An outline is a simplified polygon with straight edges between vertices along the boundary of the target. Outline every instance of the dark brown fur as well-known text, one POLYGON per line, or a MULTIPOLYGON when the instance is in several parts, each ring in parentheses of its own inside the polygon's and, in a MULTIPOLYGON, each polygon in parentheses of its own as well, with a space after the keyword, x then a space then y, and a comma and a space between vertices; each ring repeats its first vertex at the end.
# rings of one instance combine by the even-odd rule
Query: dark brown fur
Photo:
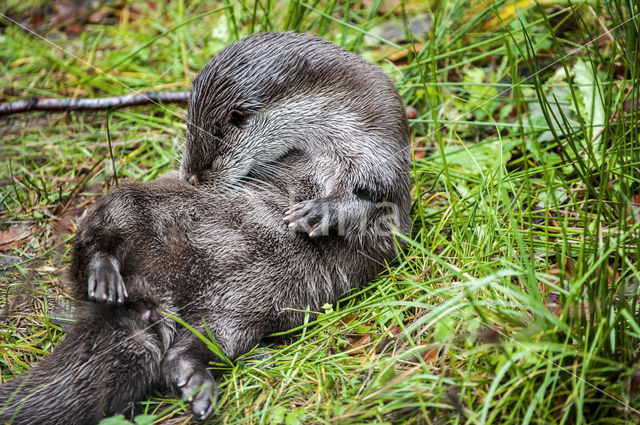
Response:
MULTIPOLYGON (((406 119, 395 92, 379 71, 348 53, 319 39, 288 34, 254 36, 245 47, 272 49, 273 37, 291 48, 280 51, 287 67, 270 70, 258 65, 257 84, 282 84, 278 90, 265 91, 255 109, 234 113, 236 102, 226 98, 230 109, 221 116, 245 135, 226 139, 226 143, 250 138, 264 141, 267 158, 258 156, 236 175, 229 174, 234 159, 242 158, 214 133, 216 116, 209 103, 221 100, 200 95, 205 80, 221 86, 227 83, 213 67, 205 67, 195 82, 189 125, 190 140, 183 167, 184 180, 168 177, 151 182, 124 185, 111 191, 83 218, 74 241, 70 276, 78 303, 75 328, 52 354, 21 376, 0 386, 0 419, 18 424, 35 423, 89 424, 120 411, 155 388, 164 388, 191 400, 195 417, 202 419, 210 414, 217 391, 208 363, 221 361, 193 334, 165 314, 179 317, 206 336, 208 327, 226 356, 233 359, 251 349, 266 335, 301 325, 305 316, 300 310, 318 311, 324 303, 335 303, 345 292, 368 281, 396 255, 393 231, 408 232, 408 160, 391 157, 386 153, 408 146, 406 119), (283 149, 268 138, 289 124, 287 114, 266 115, 270 95, 273 103, 299 94, 305 84, 318 91, 327 83, 330 96, 338 87, 354 92, 354 98, 342 102, 357 111, 359 131, 372 146, 359 146, 368 155, 348 157, 358 146, 342 134, 319 150, 299 145, 303 138, 283 149), (393 98, 375 108, 364 104, 368 96, 361 92, 376 82, 393 98), (310 211, 326 224, 321 233, 309 214, 292 218, 292 207, 308 201, 315 205, 310 211), (341 84, 322 73, 342 65, 348 78, 341 84), (377 149, 382 149, 382 165, 371 162, 377 149), (196 155, 209 156, 195 172, 196 155), (351 68, 364 72, 359 83, 351 68), (298 233, 291 223, 307 228, 298 233), (266 117, 270 119, 261 127, 256 124, 266 117), (317 50, 303 48, 308 41, 317 50), (278 80, 279 72, 289 77, 278 80)), ((312 95, 300 98, 314 109, 314 120, 321 124, 323 117, 317 113, 329 107, 312 95)), ((245 97, 251 90, 238 94, 235 100, 245 97)), ((245 66, 231 60, 231 68, 245 66)), ((327 117, 327 126, 339 124, 327 117)))

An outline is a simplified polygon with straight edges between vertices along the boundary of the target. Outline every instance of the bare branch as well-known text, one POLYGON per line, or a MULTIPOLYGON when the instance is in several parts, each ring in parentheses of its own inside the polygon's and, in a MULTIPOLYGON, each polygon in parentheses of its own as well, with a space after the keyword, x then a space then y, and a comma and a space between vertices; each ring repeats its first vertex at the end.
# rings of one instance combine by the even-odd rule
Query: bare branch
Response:
POLYGON ((150 103, 159 103, 163 104, 176 103, 187 103, 189 96, 189 91, 180 91, 178 92, 151 92, 140 94, 130 94, 122 96, 95 98, 34 98, 0 104, 0 116, 32 111, 64 111, 87 110, 105 110, 116 107, 121 107, 139 105, 150 103))

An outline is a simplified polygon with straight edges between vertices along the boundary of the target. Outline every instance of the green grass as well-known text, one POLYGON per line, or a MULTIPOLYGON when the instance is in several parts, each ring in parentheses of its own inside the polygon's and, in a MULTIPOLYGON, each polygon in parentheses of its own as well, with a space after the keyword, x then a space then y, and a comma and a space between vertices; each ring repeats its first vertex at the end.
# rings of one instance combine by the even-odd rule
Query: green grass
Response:
MULTIPOLYGON (((406 103, 415 107, 419 116, 411 121, 413 133, 414 226, 406 252, 372 283, 349 295, 286 343, 257 349, 235 363, 220 380, 221 396, 212 424, 321 424, 462 424, 466 423, 551 424, 640 422, 639 369, 640 318, 638 256, 640 252, 640 5, 624 0, 520 2, 516 13, 513 1, 444 0, 427 2, 277 1, 256 2, 141 2, 128 9, 109 3, 110 15, 73 37, 45 23, 39 35, 65 48, 65 52, 0 17, 0 100, 7 101, 34 96, 100 96, 124 94, 134 90, 186 89, 201 66, 228 42, 255 31, 287 29, 315 33, 379 63, 393 78, 406 103), (408 33, 406 23, 416 16, 431 21, 427 33, 408 33), (403 36, 385 43, 382 27, 392 22, 403 36)), ((0 364, 3 380, 23 371, 65 335, 49 318, 56 300, 67 298, 63 286, 74 219, 84 207, 118 181, 148 180, 178 165, 184 141, 184 106, 149 106, 102 113, 36 113, 0 118, 0 233, 18 227, 28 235, 0 256, 5 267, 0 277, 4 310, 0 327, 0 364)), ((179 422, 189 418, 188 405, 154 397, 145 404, 157 421, 179 422)), ((0 11, 23 23, 35 11, 35 5, 10 1, 0 11)))

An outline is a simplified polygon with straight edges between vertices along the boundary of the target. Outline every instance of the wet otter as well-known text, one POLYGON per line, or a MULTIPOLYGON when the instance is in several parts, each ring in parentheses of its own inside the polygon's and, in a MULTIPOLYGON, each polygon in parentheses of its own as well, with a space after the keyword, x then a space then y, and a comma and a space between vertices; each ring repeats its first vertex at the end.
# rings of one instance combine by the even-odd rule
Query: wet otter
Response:
MULTIPOLYGON (((196 417, 203 420, 211 413, 217 389, 208 362, 222 361, 195 335, 166 315, 177 316, 203 335, 212 334, 226 357, 233 359, 255 346, 265 335, 299 326, 305 318, 300 310, 318 311, 323 304, 334 302, 347 291, 370 280, 395 254, 392 231, 408 231, 408 159, 389 165, 392 145, 408 146, 406 117, 394 91, 391 103, 378 105, 379 111, 360 105, 366 95, 345 101, 346 126, 358 130, 351 135, 363 135, 359 142, 338 132, 321 146, 322 113, 327 115, 327 129, 339 124, 332 101, 314 101, 323 84, 333 84, 326 93, 335 97, 342 83, 323 77, 333 67, 324 67, 322 57, 327 56, 327 64, 344 67, 339 74, 355 78, 350 66, 364 71, 355 93, 381 81, 375 69, 341 49, 313 37, 285 33, 258 35, 232 45, 217 56, 235 57, 237 46, 271 52, 274 40, 287 41, 292 59, 286 68, 269 70, 260 58, 253 72, 282 73, 283 78, 255 78, 259 95, 250 103, 241 85, 229 79, 211 63, 197 76, 189 109, 188 146, 182 168, 184 180, 166 178, 147 183, 122 185, 109 193, 84 217, 74 240, 71 273, 74 295, 79 301, 75 327, 55 351, 28 372, 0 386, 0 419, 17 423, 96 423, 102 416, 119 412, 130 402, 142 398, 155 388, 166 388, 190 400, 196 417), (310 128, 317 132, 292 132, 300 122, 290 117, 294 103, 315 112, 310 128), (291 69, 302 73, 297 91, 286 88, 296 81, 291 69), (387 131, 399 134, 397 139, 380 138, 387 131), (372 162, 378 148, 382 157, 379 163, 372 162), (262 139, 258 155, 250 150, 262 139), (396 130, 381 129, 390 120, 396 130), (308 42, 317 49, 297 48, 308 42), (369 117, 380 117, 379 128, 369 117), (304 82, 306 73, 316 76, 304 82)), ((229 66, 247 67, 232 61, 229 66)))

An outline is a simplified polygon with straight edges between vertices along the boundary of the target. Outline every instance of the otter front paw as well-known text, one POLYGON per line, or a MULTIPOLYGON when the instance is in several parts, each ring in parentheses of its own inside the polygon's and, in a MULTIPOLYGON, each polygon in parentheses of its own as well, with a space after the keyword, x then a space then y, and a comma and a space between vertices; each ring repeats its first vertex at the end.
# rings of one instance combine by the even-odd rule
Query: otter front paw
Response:
POLYGON ((98 302, 106 302, 112 304, 122 304, 128 295, 121 275, 120 274, 118 261, 114 257, 107 255, 98 255, 89 263, 88 278, 88 296, 90 300, 98 302))
POLYGON ((311 237, 327 236, 330 231, 336 227, 338 223, 338 219, 334 202, 328 199, 321 198, 301 202, 295 205, 285 212, 284 221, 288 223, 288 227, 298 232, 302 232, 306 233, 311 237))
POLYGON ((209 372, 203 368, 192 368, 180 370, 181 379, 177 382, 177 386, 180 392, 181 397, 191 403, 192 411, 196 419, 200 421, 207 419, 212 412, 217 400, 218 392, 217 386, 215 381, 209 372))

